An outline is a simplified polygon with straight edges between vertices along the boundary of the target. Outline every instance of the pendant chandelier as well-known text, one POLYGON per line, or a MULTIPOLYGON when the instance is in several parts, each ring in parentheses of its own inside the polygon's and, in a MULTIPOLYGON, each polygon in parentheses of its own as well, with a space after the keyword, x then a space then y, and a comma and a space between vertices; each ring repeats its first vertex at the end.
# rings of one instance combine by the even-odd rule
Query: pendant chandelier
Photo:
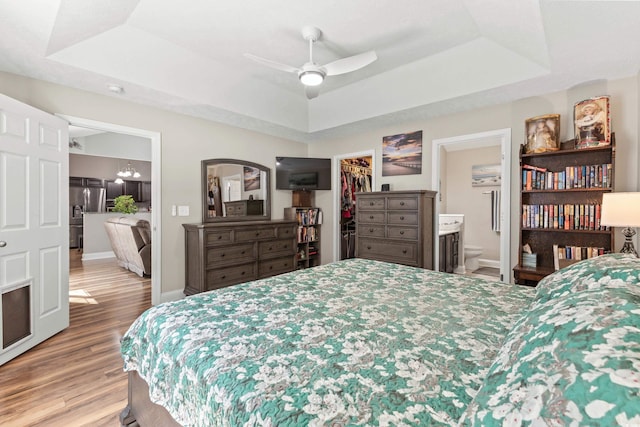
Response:
POLYGON ((131 164, 130 162, 127 162, 127 166, 123 169, 120 169, 117 173, 118 178, 114 181, 116 184, 120 184, 124 183, 123 179, 121 178, 130 178, 128 177, 138 178, 141 176, 131 164))

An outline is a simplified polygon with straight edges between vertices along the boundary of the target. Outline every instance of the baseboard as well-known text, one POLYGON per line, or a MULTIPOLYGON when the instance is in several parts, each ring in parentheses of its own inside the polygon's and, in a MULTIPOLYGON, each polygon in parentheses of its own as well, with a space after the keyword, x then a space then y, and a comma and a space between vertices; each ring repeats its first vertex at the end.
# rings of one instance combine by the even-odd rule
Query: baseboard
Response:
POLYGON ((185 295, 183 290, 173 290, 175 291, 164 292, 160 294, 160 303, 175 301, 185 298, 185 295))
POLYGON ((83 251, 82 260, 83 261, 95 260, 102 259, 115 258, 115 255, 113 251, 106 251, 106 252, 84 253, 83 251))
POLYGON ((479 259, 478 262, 479 267, 488 267, 493 268, 500 269, 500 262, 499 260, 479 259))

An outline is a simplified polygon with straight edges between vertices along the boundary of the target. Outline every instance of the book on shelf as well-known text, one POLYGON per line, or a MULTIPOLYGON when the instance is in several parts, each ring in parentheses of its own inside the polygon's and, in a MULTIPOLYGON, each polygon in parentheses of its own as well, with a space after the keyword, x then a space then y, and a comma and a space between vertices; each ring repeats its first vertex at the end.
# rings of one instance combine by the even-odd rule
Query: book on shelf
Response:
POLYGON ((567 166, 565 170, 557 171, 549 171, 545 168, 541 168, 524 164, 522 166, 522 189, 527 191, 536 190, 558 190, 571 189, 594 188, 611 188, 612 164, 585 165, 577 166, 567 166))
POLYGON ((601 204, 548 204, 540 205, 522 204, 522 228, 529 228, 552 229, 577 230, 602 231, 610 230, 610 227, 601 225, 601 204))
POLYGON ((572 264, 585 259, 597 257, 606 253, 605 249, 601 247, 567 246, 560 246, 557 244, 553 244, 554 270, 558 270, 572 264))

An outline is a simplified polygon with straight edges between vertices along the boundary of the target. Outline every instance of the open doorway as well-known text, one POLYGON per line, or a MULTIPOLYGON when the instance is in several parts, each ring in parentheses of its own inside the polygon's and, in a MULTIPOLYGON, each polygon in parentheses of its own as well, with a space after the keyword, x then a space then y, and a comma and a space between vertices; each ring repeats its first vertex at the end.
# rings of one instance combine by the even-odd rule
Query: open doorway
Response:
POLYGON ((161 167, 160 159, 161 149, 161 138, 159 133, 151 131, 123 126, 76 117, 60 115, 60 117, 68 121, 70 126, 73 126, 105 132, 110 132, 135 137, 146 138, 150 141, 151 147, 151 186, 150 190, 154 208, 149 213, 151 221, 151 240, 153 243, 151 246, 151 300, 154 305, 163 301, 161 290, 161 270, 160 266, 161 254, 161 167))
MULTIPOLYGON (((455 273, 467 273, 485 268, 488 270, 495 269, 499 280, 510 281, 510 179, 511 129, 499 130, 434 140, 432 148, 432 184, 437 193, 435 214, 435 226, 441 238, 454 228, 458 234, 454 240, 457 250, 455 250, 455 273), (495 175, 486 180, 480 172, 490 170, 495 175), (449 192, 447 187, 454 187, 453 176, 463 182, 449 192), (455 167, 448 167, 447 157, 454 158, 455 167)), ((435 265, 440 266, 442 260, 450 256, 449 252, 441 252, 448 246, 436 244, 434 248, 435 265)))
POLYGON ((373 150, 334 156, 334 182, 336 182, 336 189, 334 231, 334 259, 341 260, 355 257, 355 236, 356 230, 355 205, 355 193, 360 192, 370 192, 375 190, 375 182, 374 166, 375 154, 373 150))

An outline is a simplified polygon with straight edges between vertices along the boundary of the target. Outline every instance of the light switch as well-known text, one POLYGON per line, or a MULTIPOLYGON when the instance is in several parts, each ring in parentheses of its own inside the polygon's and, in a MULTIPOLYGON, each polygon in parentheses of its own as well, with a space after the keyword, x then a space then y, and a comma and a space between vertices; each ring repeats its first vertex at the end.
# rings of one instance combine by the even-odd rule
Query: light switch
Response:
POLYGON ((171 210, 171 214, 172 216, 176 216, 177 214, 177 209, 176 205, 172 205, 171 210))
POLYGON ((178 206, 178 216, 189 216, 189 207, 188 205, 186 206, 178 206))

